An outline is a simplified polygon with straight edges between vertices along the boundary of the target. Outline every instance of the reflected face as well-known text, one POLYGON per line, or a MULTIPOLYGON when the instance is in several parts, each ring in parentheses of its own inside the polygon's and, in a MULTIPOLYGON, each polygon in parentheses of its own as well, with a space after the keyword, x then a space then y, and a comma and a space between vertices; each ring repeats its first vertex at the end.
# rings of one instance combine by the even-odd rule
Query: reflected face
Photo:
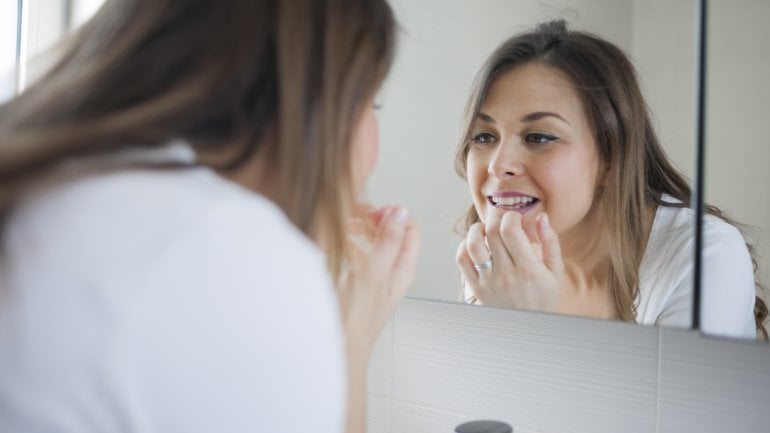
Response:
POLYGON ((353 172, 354 192, 357 197, 362 193, 368 179, 372 173, 377 161, 379 150, 379 130, 378 123, 373 103, 368 103, 362 116, 354 132, 352 148, 353 156, 353 172))
POLYGON ((494 207, 522 213, 525 230, 531 239, 535 239, 535 217, 542 212, 547 213, 552 226, 561 238, 570 234, 589 235, 599 214, 598 203, 598 180, 601 164, 598 150, 580 99, 569 79, 556 69, 535 62, 519 66, 498 76, 490 87, 471 132, 470 147, 466 163, 468 180, 475 207, 482 221, 486 221, 488 211, 494 207))

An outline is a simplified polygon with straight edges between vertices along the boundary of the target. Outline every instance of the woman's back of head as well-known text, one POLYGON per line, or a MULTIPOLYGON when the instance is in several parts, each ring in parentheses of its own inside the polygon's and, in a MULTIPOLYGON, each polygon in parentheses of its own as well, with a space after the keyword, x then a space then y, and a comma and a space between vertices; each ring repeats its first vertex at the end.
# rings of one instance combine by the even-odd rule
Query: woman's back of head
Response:
POLYGON ((18 97, 0 108, 0 203, 6 208, 22 187, 65 159, 135 147, 158 147, 177 137, 185 140, 195 149, 200 161, 224 172, 240 167, 257 153, 267 160, 277 189, 272 195, 295 225, 333 251, 342 251, 341 217, 351 205, 352 193, 349 188, 351 131, 363 108, 384 79, 391 62, 394 43, 394 16, 384 0, 255 0, 251 1, 165 0, 108 0, 98 13, 69 39, 58 64, 18 97))

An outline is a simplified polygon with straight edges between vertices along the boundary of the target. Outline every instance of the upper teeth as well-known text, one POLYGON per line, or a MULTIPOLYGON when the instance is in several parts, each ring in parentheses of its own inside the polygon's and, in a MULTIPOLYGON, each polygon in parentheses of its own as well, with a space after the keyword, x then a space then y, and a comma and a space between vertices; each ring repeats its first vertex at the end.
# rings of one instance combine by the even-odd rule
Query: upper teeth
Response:
POLYGON ((534 201, 534 197, 519 196, 513 197, 492 197, 493 201, 498 205, 515 205, 519 204, 526 205, 531 203, 534 201))

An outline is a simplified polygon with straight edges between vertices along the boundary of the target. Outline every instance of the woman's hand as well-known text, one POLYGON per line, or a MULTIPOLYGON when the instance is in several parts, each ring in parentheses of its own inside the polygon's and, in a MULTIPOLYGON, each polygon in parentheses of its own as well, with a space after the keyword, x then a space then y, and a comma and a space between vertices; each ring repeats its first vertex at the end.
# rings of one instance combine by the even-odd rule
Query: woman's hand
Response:
POLYGON ((345 326, 350 343, 368 354, 382 328, 389 318, 413 281, 416 273, 416 262, 419 245, 419 235, 417 227, 413 219, 409 217, 405 209, 393 206, 376 209, 366 205, 360 205, 357 226, 352 230, 364 241, 354 242, 358 254, 342 289, 342 301, 345 326))
POLYGON ((456 260, 467 284, 481 304, 505 307, 543 311, 557 311, 564 270, 558 237, 550 226, 547 215, 543 213, 536 217, 536 240, 532 243, 522 227, 522 217, 518 212, 499 209, 491 209, 487 216, 487 224, 477 223, 470 228, 466 240, 461 243, 457 253, 456 260))
POLYGON ((366 417, 366 372, 370 355, 380 332, 413 281, 416 273, 416 262, 419 245, 419 233, 416 225, 403 208, 387 207, 377 209, 364 205, 360 205, 357 220, 351 226, 352 239, 358 254, 345 280, 340 286, 343 317, 347 343, 348 373, 348 415, 346 423, 346 433, 356 433, 365 431, 366 417))

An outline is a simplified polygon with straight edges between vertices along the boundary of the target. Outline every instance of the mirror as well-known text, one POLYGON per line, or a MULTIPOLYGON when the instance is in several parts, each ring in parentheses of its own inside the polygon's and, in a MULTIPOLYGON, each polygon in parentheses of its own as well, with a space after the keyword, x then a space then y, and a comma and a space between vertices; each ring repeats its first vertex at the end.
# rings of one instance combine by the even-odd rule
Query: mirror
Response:
MULTIPOLYGON (((463 109, 475 75, 487 56, 501 41, 516 33, 531 29, 536 23, 564 17, 572 29, 588 30, 610 40, 626 52, 634 63, 661 142, 677 167, 692 178, 695 128, 695 91, 694 74, 697 1, 672 3, 662 0, 484 0, 480 2, 428 0, 417 2, 390 0, 401 26, 399 51, 390 76, 380 94, 381 156, 366 197, 377 204, 404 203, 422 226, 423 244, 416 283, 409 296, 454 302, 461 301, 461 282, 454 258, 461 237, 453 232, 453 226, 471 203, 468 187, 453 171, 453 152, 459 136, 463 109)), ((710 30, 711 42, 707 140, 709 144, 706 181, 706 200, 720 207, 737 220, 755 228, 747 233, 749 241, 757 245, 761 281, 770 281, 770 259, 765 252, 770 230, 770 205, 762 188, 770 182, 759 165, 768 158, 762 153, 762 125, 768 125, 761 103, 768 99, 759 77, 768 68, 759 55, 765 35, 758 20, 767 15, 767 5, 744 0, 740 7, 714 3, 710 30), (737 145, 744 145, 747 152, 735 152, 737 145)), ((22 10, 23 33, 29 36, 18 54, 24 64, 53 43, 70 26, 84 21, 103 0, 24 0, 13 3, 22 10)), ((2 47, 0 69, 7 75, 16 50, 11 44, 2 47)), ((29 71, 21 71, 32 80, 36 69, 33 61, 29 71)), ((14 10, 2 16, 17 16, 14 10)))
MULTIPOLYGON (((707 21, 706 104, 704 196, 706 202, 716 206, 738 222, 744 224, 743 231, 747 242, 754 245, 754 255, 757 260, 758 270, 755 276, 767 289, 758 291, 758 296, 767 302, 770 276, 770 171, 767 167, 770 157, 770 89, 767 79, 770 68, 770 59, 761 53, 767 53, 766 42, 770 37, 765 21, 770 14, 770 3, 746 0, 731 2, 708 1, 707 21)), ((705 290, 702 295, 702 332, 709 335, 708 315, 716 300, 705 290)))
POLYGON ((471 203, 469 188, 453 171, 453 152, 459 137, 462 114, 475 75, 489 54, 500 42, 516 33, 532 29, 536 23, 558 18, 565 18, 572 29, 588 30, 618 45, 633 61, 661 143, 677 167, 689 178, 692 174, 695 119, 694 63, 695 59, 696 2, 588 0, 448 1, 437 0, 426 1, 392 0, 392 4, 403 29, 397 59, 381 97, 381 149, 380 162, 370 183, 369 196, 376 203, 405 203, 421 225, 423 240, 417 280, 409 296, 457 302, 461 293, 460 275, 455 264, 455 253, 462 237, 453 233, 452 227, 471 203))

